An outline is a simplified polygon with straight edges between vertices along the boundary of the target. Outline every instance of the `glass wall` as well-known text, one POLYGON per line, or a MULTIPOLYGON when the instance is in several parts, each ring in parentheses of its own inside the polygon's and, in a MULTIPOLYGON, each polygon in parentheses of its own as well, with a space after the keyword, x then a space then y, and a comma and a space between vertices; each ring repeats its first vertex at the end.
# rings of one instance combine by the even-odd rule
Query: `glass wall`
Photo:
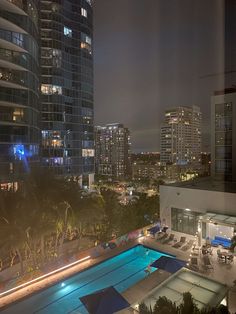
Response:
POLYGON ((196 234, 198 225, 198 220, 200 215, 201 214, 197 212, 193 212, 182 209, 175 208, 171 208, 171 229, 175 231, 184 233, 194 235, 196 234))

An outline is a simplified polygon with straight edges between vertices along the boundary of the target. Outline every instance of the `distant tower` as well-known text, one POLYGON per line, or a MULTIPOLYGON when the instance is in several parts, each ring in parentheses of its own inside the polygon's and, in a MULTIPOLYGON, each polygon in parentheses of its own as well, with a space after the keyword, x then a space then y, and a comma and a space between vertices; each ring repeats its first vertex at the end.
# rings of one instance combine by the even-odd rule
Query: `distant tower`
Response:
POLYGON ((41 76, 42 126, 42 163, 44 167, 53 169, 56 174, 72 177, 85 182, 83 185, 90 185, 94 172, 94 140, 93 117, 93 14, 91 0, 85 0, 81 1, 75 0, 54 0, 50 1, 40 0, 41 20, 41 76))
POLYGON ((185 106, 181 106, 172 109, 166 110, 164 123, 161 127, 161 152, 160 159, 161 163, 167 163, 179 165, 195 164, 199 164, 201 160, 201 115, 200 108, 196 106, 189 107, 185 106))
POLYGON ((118 123, 108 124, 103 127, 99 126, 95 127, 95 149, 96 153, 95 162, 96 174, 105 176, 110 177, 114 179, 123 179, 128 177, 131 175, 131 171, 130 138, 130 133, 129 129, 118 123))

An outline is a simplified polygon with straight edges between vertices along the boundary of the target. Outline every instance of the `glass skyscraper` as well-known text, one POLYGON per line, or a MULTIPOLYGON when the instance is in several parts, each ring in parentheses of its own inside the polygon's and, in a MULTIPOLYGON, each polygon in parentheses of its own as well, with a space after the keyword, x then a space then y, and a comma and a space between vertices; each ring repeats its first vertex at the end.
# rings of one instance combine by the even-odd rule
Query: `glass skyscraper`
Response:
POLYGON ((94 146, 93 123, 93 51, 92 47, 93 35, 93 28, 92 24, 93 16, 91 0, 56 0, 48 2, 42 0, 40 9, 41 15, 41 101, 42 111, 41 115, 42 141, 42 166, 54 169, 56 174, 72 177, 80 181, 88 178, 91 183, 94 171, 94 146))
POLYGON ((8 184, 22 180, 26 172, 35 165, 39 163, 39 144, 40 140, 39 117, 39 48, 38 43, 39 35, 38 12, 38 0, 2 0, 0 14, 0 178, 1 188, 8 184))

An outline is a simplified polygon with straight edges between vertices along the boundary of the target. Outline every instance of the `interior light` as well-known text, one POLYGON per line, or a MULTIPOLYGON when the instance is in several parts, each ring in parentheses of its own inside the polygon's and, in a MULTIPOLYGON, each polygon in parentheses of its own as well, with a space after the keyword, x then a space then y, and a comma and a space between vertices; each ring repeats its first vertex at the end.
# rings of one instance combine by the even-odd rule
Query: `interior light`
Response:
POLYGON ((187 211, 191 211, 192 210, 188 208, 184 209, 187 211))

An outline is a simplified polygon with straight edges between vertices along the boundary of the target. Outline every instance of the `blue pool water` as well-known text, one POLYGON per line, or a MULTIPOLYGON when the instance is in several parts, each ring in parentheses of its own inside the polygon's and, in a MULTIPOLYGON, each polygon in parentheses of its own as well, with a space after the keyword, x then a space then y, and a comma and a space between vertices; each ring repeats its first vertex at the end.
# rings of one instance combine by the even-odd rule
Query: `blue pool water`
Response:
MULTIPOLYGON (((20 313, 25 314, 35 313, 44 314, 72 314, 79 313, 83 314, 88 313, 82 304, 79 298, 85 295, 90 294, 97 290, 110 286, 114 286, 119 292, 123 292, 130 287, 148 275, 144 271, 149 264, 164 255, 169 257, 169 255, 153 250, 147 248, 141 245, 138 245, 124 252, 99 264, 77 274, 70 278, 38 293, 18 303, 14 304, 1 312, 4 314, 16 314, 20 313)), ((155 271, 156 269, 152 267, 151 271, 155 271)))

